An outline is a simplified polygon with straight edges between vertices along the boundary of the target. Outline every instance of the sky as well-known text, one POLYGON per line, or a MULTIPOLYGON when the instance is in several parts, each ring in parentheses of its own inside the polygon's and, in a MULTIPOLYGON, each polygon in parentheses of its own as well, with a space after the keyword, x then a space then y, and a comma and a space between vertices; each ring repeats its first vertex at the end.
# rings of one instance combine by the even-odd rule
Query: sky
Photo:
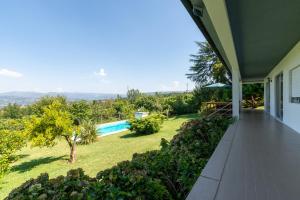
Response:
POLYGON ((191 89, 193 85, 185 76, 191 64, 189 60, 189 55, 197 52, 195 41, 205 41, 203 36, 179 0, 121 0, 115 1, 95 0, 0 0, 0 92, 15 91, 58 92, 85 92, 108 93, 126 93, 127 89, 135 88, 144 92, 163 91, 175 91, 186 90, 187 82, 191 89))

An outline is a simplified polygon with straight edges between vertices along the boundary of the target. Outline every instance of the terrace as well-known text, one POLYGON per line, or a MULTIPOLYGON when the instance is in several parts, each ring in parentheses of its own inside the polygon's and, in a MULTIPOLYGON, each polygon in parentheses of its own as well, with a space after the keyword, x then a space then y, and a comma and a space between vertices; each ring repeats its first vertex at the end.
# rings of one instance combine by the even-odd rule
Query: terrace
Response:
POLYGON ((300 135, 296 132, 271 116, 261 111, 256 110, 252 111, 242 111, 240 119, 228 129, 211 158, 198 179, 187 199, 200 199, 211 200, 215 199, 230 200, 253 199, 275 200, 284 199, 299 199, 300 193, 298 186, 300 179, 300 173, 298 173, 300 166, 300 135))
POLYGON ((193 188, 187 199, 220 199, 224 200, 261 199, 277 200, 282 199, 299 199, 300 193, 298 186, 300 182, 300 133, 300 123, 299 118, 300 106, 299 102, 300 96, 300 30, 299 26, 300 20, 299 10, 300 2, 296 0, 292 0, 287 2, 266 0, 262 1, 255 0, 251 1, 243 0, 182 0, 185 7, 210 44, 214 49, 224 64, 232 73, 232 114, 238 120, 227 131, 193 188), (265 106, 266 112, 258 111, 241 110, 242 92, 243 84, 264 83, 265 93, 265 106))

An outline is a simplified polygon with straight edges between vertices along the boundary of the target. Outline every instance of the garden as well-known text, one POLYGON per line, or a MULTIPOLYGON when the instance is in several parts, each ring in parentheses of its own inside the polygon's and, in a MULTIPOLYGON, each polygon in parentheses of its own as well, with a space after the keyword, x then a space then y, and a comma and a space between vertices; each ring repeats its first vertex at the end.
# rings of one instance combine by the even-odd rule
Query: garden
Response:
MULTIPOLYGON (((217 145, 232 120, 230 116, 222 116, 217 114, 212 117, 206 118, 202 107, 204 102, 231 102, 230 74, 220 61, 207 43, 197 43, 199 47, 198 55, 193 55, 191 60, 194 64, 190 69, 191 73, 186 76, 198 84, 192 92, 172 93, 158 93, 146 94, 134 89, 128 90, 126 97, 119 96, 115 99, 87 101, 69 101, 63 96, 52 97, 48 96, 42 98, 30 105, 22 106, 15 104, 10 104, 0 110, 0 184, 1 198, 12 199, 152 199, 185 199, 217 145), (131 127, 128 131, 104 137, 99 137, 95 125, 127 119, 131 127), (205 88, 209 84, 219 82, 226 84, 229 88, 205 88), (150 113, 148 117, 140 119, 135 119, 133 114, 137 111, 150 113)), ((249 96, 253 90, 258 91, 259 95, 251 97, 250 106, 261 105, 261 87, 249 86, 245 95, 249 96)))
POLYGON ((47 172, 51 178, 66 174, 71 169, 78 168, 82 168, 88 176, 95 176, 97 172, 111 167, 122 161, 131 159, 134 153, 142 153, 148 151, 160 149, 158 148, 162 137, 169 141, 176 134, 176 130, 179 129, 181 124, 188 120, 197 118, 199 114, 189 114, 170 118, 165 121, 158 133, 141 136, 137 136, 129 131, 101 138, 94 143, 87 145, 82 145, 78 146, 77 151, 78 153, 76 162, 72 164, 68 164, 68 145, 62 140, 57 142, 58 144, 50 148, 30 148, 30 146, 24 148, 15 155, 20 158, 12 164, 10 172, 2 178, 0 186, 0 199, 3 199, 12 189, 17 187, 30 178, 35 178, 42 173, 47 172))
POLYGON ((159 150, 152 150, 145 153, 135 153, 131 161, 123 161, 111 168, 98 172, 95 177, 91 177, 85 174, 84 170, 80 168, 68 171, 66 176, 60 176, 50 179, 48 173, 43 173, 35 179, 31 179, 12 191, 7 199, 106 199, 181 199, 185 198, 202 170, 231 121, 231 119, 220 116, 216 116, 212 119, 198 118, 184 123, 180 128, 177 135, 175 135, 171 141, 162 138, 159 150))

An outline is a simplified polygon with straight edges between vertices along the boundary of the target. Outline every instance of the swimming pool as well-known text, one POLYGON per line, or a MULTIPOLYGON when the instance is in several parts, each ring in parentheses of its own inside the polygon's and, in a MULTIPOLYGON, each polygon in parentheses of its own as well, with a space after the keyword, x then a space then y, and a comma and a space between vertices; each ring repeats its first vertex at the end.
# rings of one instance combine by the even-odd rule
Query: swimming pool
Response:
POLYGON ((130 127, 130 125, 128 121, 124 120, 122 121, 121 121, 110 123, 102 124, 97 126, 97 134, 101 136, 104 136, 112 134, 117 133, 128 130, 130 127))

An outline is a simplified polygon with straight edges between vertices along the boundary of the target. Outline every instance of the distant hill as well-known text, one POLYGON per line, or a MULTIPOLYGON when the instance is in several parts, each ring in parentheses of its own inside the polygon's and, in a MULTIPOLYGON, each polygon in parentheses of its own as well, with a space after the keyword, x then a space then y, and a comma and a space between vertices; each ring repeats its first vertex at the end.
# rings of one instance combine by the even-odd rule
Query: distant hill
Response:
MULTIPOLYGON (((68 100, 72 101, 77 100, 96 100, 113 99, 117 97, 117 94, 96 93, 75 93, 67 92, 59 93, 51 92, 47 93, 31 92, 7 92, 3 93, 0 93, 0 107, 4 107, 10 103, 15 103, 21 105, 26 105, 31 104, 43 96, 56 96, 60 95, 61 96, 65 96, 68 100)), ((124 97, 126 95, 120 95, 124 97)))

